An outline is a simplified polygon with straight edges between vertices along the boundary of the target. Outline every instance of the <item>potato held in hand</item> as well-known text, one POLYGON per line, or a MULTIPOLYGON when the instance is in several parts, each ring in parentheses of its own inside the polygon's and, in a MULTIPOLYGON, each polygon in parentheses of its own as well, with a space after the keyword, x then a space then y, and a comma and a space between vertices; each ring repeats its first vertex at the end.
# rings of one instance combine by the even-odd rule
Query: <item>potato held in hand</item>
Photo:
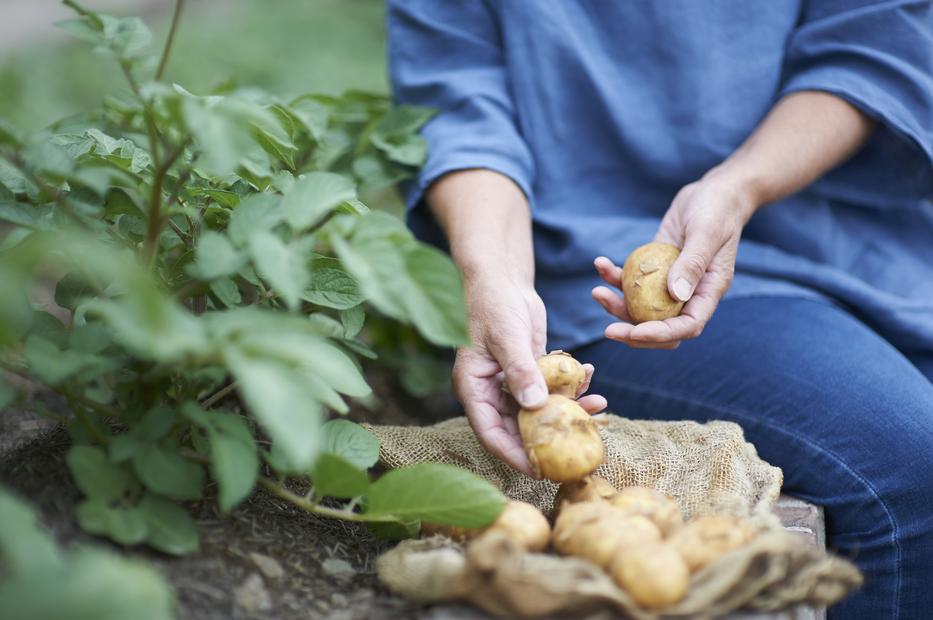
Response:
POLYGON ((679 255, 681 250, 672 245, 661 243, 649 243, 634 250, 625 261, 622 272, 622 287, 626 308, 631 319, 636 323, 654 320, 661 320, 677 316, 685 303, 675 299, 669 294, 667 281, 670 268, 679 255))
POLYGON ((604 446, 596 425, 587 412, 575 401, 564 396, 552 394, 544 407, 534 410, 520 410, 518 417, 519 429, 531 467, 539 475, 557 482, 576 481, 593 472, 604 459, 604 446))
POLYGON ((538 359, 537 364, 545 380, 549 393, 562 395, 571 398, 575 398, 585 379, 585 372, 582 365, 568 353, 558 350, 550 353, 538 359))

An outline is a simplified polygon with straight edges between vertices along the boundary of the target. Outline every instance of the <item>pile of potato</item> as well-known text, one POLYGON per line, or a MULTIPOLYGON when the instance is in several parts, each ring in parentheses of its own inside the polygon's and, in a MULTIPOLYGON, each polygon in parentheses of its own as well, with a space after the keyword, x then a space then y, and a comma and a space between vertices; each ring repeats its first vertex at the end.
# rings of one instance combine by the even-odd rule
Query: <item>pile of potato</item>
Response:
POLYGON ((617 490, 607 481, 592 474, 606 455, 595 421, 574 401, 584 381, 584 369, 569 354, 557 351, 538 360, 551 394, 544 408, 519 412, 519 428, 532 467, 539 475, 561 484, 553 505, 554 530, 543 513, 528 503, 510 500, 496 521, 485 529, 475 530, 424 525, 422 534, 443 534, 464 542, 490 532, 502 532, 525 551, 543 552, 551 545, 558 554, 582 558, 602 568, 644 608, 661 609, 681 601, 688 591, 691 574, 713 563, 724 554, 752 540, 755 530, 742 520, 727 516, 699 516, 685 524, 681 509, 672 498, 651 488, 633 487, 617 490))

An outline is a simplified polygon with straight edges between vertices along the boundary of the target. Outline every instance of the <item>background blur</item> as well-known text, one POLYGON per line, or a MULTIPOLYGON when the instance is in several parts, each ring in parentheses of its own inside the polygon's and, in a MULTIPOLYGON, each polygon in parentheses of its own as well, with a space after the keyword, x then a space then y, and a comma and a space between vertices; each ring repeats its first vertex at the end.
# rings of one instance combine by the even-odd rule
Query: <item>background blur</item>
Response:
MULTIPOLYGON (((311 92, 338 93, 349 88, 386 92, 384 0, 188 0, 165 77, 199 94, 222 82, 260 87, 282 96, 311 92)), ((95 57, 86 44, 75 41, 53 25, 56 20, 71 18, 75 14, 57 0, 0 0, 0 117, 24 128, 37 129, 61 117, 96 107, 104 95, 125 88, 121 74, 112 61, 95 57)), ((174 0, 81 0, 85 6, 119 15, 141 15, 154 32, 153 46, 161 48, 171 15, 174 0)))

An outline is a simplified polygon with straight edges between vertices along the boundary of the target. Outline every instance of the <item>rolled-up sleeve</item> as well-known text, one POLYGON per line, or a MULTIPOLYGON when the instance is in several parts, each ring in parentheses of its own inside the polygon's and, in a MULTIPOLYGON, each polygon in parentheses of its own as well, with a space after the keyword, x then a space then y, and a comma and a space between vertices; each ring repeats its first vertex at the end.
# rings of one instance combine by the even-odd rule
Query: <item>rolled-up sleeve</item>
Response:
MULTIPOLYGON (((892 200, 890 170, 896 169, 898 180, 904 184, 894 197, 908 203, 933 190, 933 48, 933 4, 928 0, 809 0, 800 22, 788 41, 781 96, 797 91, 812 90, 826 91, 845 99, 881 123, 881 131, 873 139, 873 144, 848 165, 829 176, 824 184, 841 193, 860 192, 859 187, 880 186, 876 181, 888 178, 882 185, 892 200)), ((861 196, 872 202, 882 196, 861 196)), ((857 200, 860 196, 843 196, 857 200)))
POLYGON ((530 199, 534 173, 532 156, 518 129, 504 61, 499 28, 492 10, 484 0, 388 0, 389 67, 394 96, 396 102, 435 108, 439 112, 421 131, 428 144, 427 161, 409 192, 408 208, 418 208, 427 187, 443 174, 459 169, 482 168, 494 170, 511 178, 530 199))

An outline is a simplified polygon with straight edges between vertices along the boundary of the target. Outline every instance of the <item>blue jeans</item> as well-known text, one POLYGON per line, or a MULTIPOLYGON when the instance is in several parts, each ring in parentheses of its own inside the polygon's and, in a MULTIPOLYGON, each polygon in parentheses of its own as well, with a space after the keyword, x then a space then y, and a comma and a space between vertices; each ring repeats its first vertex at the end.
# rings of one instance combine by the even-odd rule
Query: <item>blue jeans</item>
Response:
POLYGON ((743 298, 724 301, 700 338, 683 343, 676 351, 638 350, 606 340, 579 348, 573 355, 597 366, 591 390, 607 397, 612 411, 630 418, 728 420, 738 423, 764 459, 784 469, 784 491, 825 507, 828 544, 837 554, 854 559, 866 576, 865 587, 830 610, 830 617, 849 620, 933 619, 933 354, 914 355, 910 359, 844 310, 827 301, 785 298, 743 298))

